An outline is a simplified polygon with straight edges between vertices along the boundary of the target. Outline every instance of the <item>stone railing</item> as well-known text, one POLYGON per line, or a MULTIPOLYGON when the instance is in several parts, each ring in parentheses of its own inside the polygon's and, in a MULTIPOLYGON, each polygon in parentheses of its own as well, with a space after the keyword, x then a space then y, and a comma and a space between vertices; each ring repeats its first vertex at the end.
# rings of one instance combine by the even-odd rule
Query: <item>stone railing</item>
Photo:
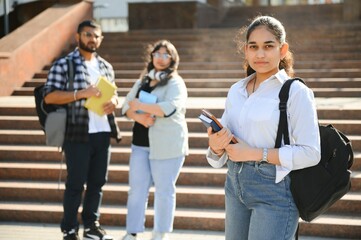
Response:
POLYGON ((22 86, 24 82, 31 79, 35 73, 41 71, 43 67, 52 62, 65 49, 69 46, 74 43, 76 30, 78 25, 81 21, 92 17, 93 1, 83 1, 75 4, 57 4, 47 9, 6 36, 0 39, 0 96, 9 96, 15 88, 22 86))

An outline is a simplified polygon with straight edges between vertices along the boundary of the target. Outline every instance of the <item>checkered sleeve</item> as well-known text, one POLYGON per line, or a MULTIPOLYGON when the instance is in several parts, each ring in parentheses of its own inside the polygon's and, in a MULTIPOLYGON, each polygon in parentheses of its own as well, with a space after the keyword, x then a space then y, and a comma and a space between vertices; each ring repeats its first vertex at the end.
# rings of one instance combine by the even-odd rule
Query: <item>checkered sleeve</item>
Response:
POLYGON ((67 64, 66 59, 62 58, 55 62, 50 69, 48 75, 47 80, 45 84, 44 91, 44 95, 48 95, 47 94, 56 90, 64 90, 66 89, 67 77, 67 64))

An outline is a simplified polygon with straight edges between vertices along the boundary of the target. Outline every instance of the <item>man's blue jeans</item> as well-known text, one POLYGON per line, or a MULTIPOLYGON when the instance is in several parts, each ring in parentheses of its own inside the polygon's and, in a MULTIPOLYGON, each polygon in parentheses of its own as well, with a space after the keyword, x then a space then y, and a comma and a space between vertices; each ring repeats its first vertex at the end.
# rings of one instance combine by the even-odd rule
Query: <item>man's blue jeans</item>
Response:
POLYGON ((226 220, 225 224, 226 240, 292 240, 296 231, 299 217, 298 211, 290 191, 290 180, 289 176, 280 182, 276 184, 275 179, 276 170, 274 165, 255 162, 236 163, 229 160, 227 163, 228 167, 227 177, 225 185, 226 203, 226 220))
POLYGON ((111 151, 110 150, 110 133, 106 133, 101 133, 89 134, 89 142, 83 143, 65 141, 64 146, 64 150, 66 159, 67 171, 66 188, 64 194, 63 206, 64 210, 64 215, 61 224, 62 231, 68 231, 72 229, 79 229, 79 224, 77 218, 78 211, 82 200, 82 195, 84 190, 84 186, 86 183, 86 189, 83 202, 82 218, 85 229, 86 228, 90 227, 94 222, 99 220, 99 208, 101 204, 102 196, 102 188, 107 180, 107 174, 111 151))

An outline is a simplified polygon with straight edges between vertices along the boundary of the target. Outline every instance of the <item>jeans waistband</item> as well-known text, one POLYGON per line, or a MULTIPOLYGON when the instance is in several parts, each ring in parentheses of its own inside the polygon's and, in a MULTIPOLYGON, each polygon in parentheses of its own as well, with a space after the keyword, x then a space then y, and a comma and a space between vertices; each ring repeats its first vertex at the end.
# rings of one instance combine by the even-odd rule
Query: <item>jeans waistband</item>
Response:
POLYGON ((254 161, 248 161, 244 162, 240 162, 241 164, 245 164, 253 166, 259 165, 261 163, 254 161))
POLYGON ((261 166, 265 166, 266 167, 270 166, 274 166, 274 165, 267 163, 256 161, 249 161, 241 162, 237 162, 229 161, 231 162, 229 166, 234 169, 240 169, 244 166, 242 165, 247 165, 252 167, 257 168, 261 166))
POLYGON ((268 165, 273 165, 265 162, 255 161, 246 161, 244 162, 232 162, 235 164, 239 165, 246 164, 252 166, 257 166, 265 164, 268 165))

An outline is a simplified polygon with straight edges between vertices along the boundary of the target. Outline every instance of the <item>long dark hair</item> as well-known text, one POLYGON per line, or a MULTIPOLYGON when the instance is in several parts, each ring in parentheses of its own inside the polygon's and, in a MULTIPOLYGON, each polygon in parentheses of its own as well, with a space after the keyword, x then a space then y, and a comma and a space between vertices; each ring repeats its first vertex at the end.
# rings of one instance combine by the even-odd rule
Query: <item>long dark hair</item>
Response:
POLYGON ((167 53, 171 55, 171 62, 168 68, 164 70, 163 71, 167 73, 167 77, 163 80, 158 83, 158 85, 163 86, 161 85, 166 85, 169 79, 175 74, 177 74, 180 59, 176 48, 175 47, 170 41, 166 40, 160 40, 152 44, 148 45, 146 52, 145 59, 145 68, 141 75, 143 85, 145 82, 150 80, 147 74, 153 69, 154 69, 153 60, 153 53, 157 51, 161 48, 163 47, 166 49, 167 53))
MULTIPOLYGON (((268 16, 259 16, 254 19, 248 27, 244 27, 240 29, 236 36, 235 40, 238 48, 238 52, 243 52, 244 47, 247 43, 250 35, 257 27, 264 26, 274 35, 281 45, 286 43, 286 33, 284 27, 280 21, 272 17, 268 16), (245 41, 243 40, 245 35, 245 41)), ((292 52, 288 51, 285 57, 280 61, 279 65, 279 69, 284 69, 289 76, 292 77, 294 76, 294 72, 293 65, 294 61, 292 52)), ((244 57, 244 67, 247 76, 252 74, 256 71, 251 68, 247 60, 244 57)))

